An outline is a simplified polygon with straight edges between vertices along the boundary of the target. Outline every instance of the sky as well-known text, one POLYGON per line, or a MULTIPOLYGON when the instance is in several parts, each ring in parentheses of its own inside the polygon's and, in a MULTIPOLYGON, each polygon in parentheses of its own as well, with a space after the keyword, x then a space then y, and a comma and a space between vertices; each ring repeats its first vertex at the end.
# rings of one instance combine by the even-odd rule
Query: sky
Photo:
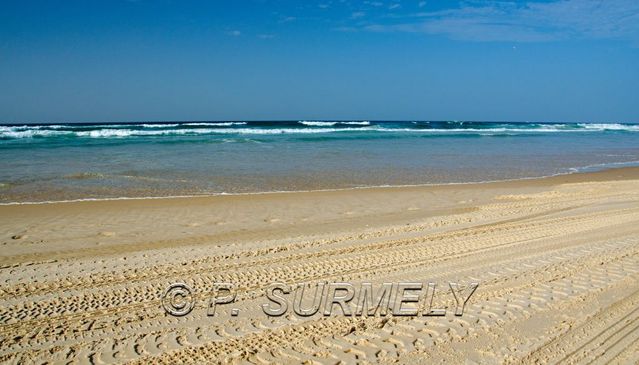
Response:
POLYGON ((207 120, 355 120, 454 120, 578 122, 639 122, 639 0, 466 1, 404 0, 357 1, 343 0, 275 1, 218 1, 158 0, 60 1, 0 0, 0 123, 207 120))

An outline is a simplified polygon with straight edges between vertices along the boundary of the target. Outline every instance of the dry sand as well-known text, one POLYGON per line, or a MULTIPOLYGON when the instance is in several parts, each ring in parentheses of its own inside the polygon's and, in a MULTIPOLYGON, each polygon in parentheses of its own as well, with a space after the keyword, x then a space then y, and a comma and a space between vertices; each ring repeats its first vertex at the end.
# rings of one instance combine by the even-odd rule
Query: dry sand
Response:
POLYGON ((257 195, 0 206, 0 360, 4 362, 161 363, 193 362, 198 363, 441 363, 637 363, 639 359, 639 169, 629 168, 600 172, 511 182, 442 186, 364 189, 325 192, 281 193, 257 195), (437 282, 443 288, 448 281, 481 283, 460 318, 452 315, 453 298, 442 289, 435 297, 435 305, 450 308, 445 317, 347 317, 338 312, 333 315, 267 317, 258 306, 266 302, 263 288, 275 281, 290 283, 329 281, 370 282, 437 282), (171 317, 162 309, 161 296, 168 283, 186 281, 198 296, 195 310, 183 317, 171 317), (233 282, 239 287, 235 305, 241 315, 232 318, 223 306, 215 317, 206 316, 207 289, 215 282, 233 282))

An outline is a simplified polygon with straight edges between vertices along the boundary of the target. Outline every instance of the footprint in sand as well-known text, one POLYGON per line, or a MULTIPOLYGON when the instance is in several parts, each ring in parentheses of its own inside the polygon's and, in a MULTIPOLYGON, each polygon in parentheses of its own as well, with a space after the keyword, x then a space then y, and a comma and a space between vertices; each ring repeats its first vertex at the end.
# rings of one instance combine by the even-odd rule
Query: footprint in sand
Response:
POLYGON ((116 235, 116 233, 115 232, 107 231, 102 231, 104 232, 100 232, 99 235, 105 237, 111 237, 116 235))

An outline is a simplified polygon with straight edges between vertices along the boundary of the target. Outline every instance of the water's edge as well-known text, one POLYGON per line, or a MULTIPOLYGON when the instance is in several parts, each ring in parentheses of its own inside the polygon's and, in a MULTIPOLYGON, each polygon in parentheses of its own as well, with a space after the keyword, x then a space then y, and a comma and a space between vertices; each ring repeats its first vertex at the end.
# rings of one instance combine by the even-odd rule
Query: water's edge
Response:
POLYGON ((303 193, 347 191, 373 189, 415 188, 424 187, 451 186, 489 184, 495 183, 545 179, 548 178, 576 174, 581 174, 625 168, 630 167, 639 167, 639 161, 626 162, 592 165, 579 168, 573 168, 569 171, 550 175, 498 180, 463 182, 414 184, 365 186, 328 189, 302 190, 291 190, 251 192, 241 193, 209 193, 186 195, 146 196, 117 197, 111 198, 87 198, 64 200, 42 201, 12 202, 0 202, 0 206, 31 205, 41 205, 67 203, 136 200, 186 199, 191 198, 203 198, 221 196, 246 196, 276 194, 290 194, 303 193))

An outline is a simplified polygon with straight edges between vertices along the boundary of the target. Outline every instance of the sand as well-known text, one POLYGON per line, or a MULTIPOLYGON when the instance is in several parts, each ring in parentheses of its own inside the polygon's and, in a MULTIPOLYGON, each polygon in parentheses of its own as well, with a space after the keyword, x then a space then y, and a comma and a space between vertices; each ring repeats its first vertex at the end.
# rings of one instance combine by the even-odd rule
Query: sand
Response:
POLYGON ((625 168, 599 172, 508 182, 439 186, 406 187, 214 197, 106 201, 0 206, 0 362, 154 363, 398 363, 637 363, 639 359, 639 168, 625 168), (448 310, 445 316, 394 316, 348 317, 337 310, 330 316, 301 317, 290 312, 280 317, 266 317, 259 305, 266 303, 265 288, 275 281, 289 284, 327 282, 407 282, 438 283, 433 305, 448 310), (169 316, 162 307, 162 294, 169 284, 182 281, 192 287, 196 301, 193 311, 182 317, 169 316), (216 316, 207 316, 207 305, 214 282, 233 282, 237 287, 235 304, 218 306, 216 316), (461 316, 453 315, 455 304, 446 283, 480 283, 461 316), (230 316, 231 307, 239 310, 239 316, 230 316))

